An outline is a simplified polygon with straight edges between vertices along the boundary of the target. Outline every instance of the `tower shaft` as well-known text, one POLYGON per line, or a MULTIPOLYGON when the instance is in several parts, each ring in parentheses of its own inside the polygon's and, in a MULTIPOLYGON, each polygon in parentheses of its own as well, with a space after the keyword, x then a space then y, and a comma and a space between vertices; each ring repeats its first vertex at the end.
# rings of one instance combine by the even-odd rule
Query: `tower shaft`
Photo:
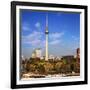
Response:
POLYGON ((46 34, 46 51, 45 56, 45 60, 48 61, 48 34, 46 34))
POLYGON ((48 61, 48 32, 49 34, 48 29, 48 15, 46 15, 46 28, 45 32, 46 38, 46 48, 45 57, 45 61, 48 61))

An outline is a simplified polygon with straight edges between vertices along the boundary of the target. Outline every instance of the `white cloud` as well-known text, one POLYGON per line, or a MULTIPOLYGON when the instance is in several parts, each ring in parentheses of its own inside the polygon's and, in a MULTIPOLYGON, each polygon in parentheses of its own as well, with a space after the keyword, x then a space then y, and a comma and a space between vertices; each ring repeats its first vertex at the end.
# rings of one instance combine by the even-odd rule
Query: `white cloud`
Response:
POLYGON ((36 28, 40 28, 41 25, 40 22, 37 22, 35 25, 36 28))
POLYGON ((72 36, 72 39, 75 41, 79 41, 79 38, 75 36, 72 36))
POLYGON ((28 44, 35 46, 39 45, 41 43, 41 39, 43 34, 42 32, 38 32, 34 31, 34 32, 26 36, 24 36, 22 37, 23 43, 28 44))
POLYGON ((61 38, 64 34, 64 32, 58 33, 57 31, 56 33, 52 33, 49 35, 50 39, 56 39, 61 38))
POLYGON ((60 43, 60 40, 54 40, 50 42, 50 45, 56 45, 60 43))
POLYGON ((50 39, 50 45, 57 45, 61 43, 62 36, 64 35, 64 32, 59 33, 57 32, 53 33, 52 33, 49 35, 50 39))
MULTIPOLYGON (((45 47, 45 40, 43 36, 44 35, 45 35, 43 32, 35 31, 30 34, 26 36, 23 36, 22 38, 22 42, 25 44, 31 45, 35 47, 38 47, 36 46, 41 47, 45 47), (42 37, 43 37, 43 38, 42 39, 42 37)), ((61 37, 65 34, 63 32, 59 33, 55 32, 57 33, 53 33, 49 34, 50 36, 49 41, 49 45, 58 45, 61 41, 61 37)))
POLYGON ((30 27, 28 23, 26 22, 25 21, 22 25, 22 30, 26 31, 30 30, 30 27))

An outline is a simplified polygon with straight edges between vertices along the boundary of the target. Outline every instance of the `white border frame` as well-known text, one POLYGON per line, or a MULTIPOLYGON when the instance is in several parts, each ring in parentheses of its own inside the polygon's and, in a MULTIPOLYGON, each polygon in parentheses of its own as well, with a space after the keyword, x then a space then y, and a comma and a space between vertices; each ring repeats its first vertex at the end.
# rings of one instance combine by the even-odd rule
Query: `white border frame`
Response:
POLYGON ((17 55, 16 59, 16 63, 17 61, 16 66, 16 74, 17 78, 16 79, 16 84, 18 85, 29 84, 33 84, 48 83, 62 82, 66 82, 79 81, 84 81, 84 66, 85 68, 84 63, 85 63, 84 60, 84 36, 85 38, 84 33, 84 10, 82 9, 65 8, 61 8, 47 7, 30 6, 18 6, 17 4, 16 9, 16 33, 17 31, 16 38, 16 44, 17 42, 16 47, 17 47, 16 50, 17 51, 16 54, 17 54, 16 57, 17 55), (19 61, 20 57, 19 59, 20 55, 19 57, 20 53, 19 55, 20 49, 20 41, 19 43, 20 39, 20 33, 19 35, 20 24, 20 18, 19 20, 20 16, 19 18, 20 12, 19 10, 21 9, 25 9, 40 10, 44 10, 42 11, 46 10, 55 11, 72 12, 74 12, 78 13, 76 12, 80 13, 80 49, 81 47, 80 52, 80 76, 67 77, 63 77, 57 78, 59 77, 54 78, 50 79, 52 78, 45 78, 41 79, 43 78, 36 79, 36 78, 32 80, 20 80, 19 74, 20 66, 19 68, 20 62, 19 63, 20 59, 19 61))

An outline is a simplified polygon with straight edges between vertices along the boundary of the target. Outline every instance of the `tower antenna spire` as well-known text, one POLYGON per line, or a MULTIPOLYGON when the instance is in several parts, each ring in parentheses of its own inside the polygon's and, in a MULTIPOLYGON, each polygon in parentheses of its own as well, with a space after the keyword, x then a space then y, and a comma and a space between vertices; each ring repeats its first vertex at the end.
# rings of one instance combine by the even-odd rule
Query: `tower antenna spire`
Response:
POLYGON ((48 33, 48 13, 46 13, 46 31, 44 32, 48 33))
POLYGON ((48 27, 48 12, 46 15, 46 27, 48 27))

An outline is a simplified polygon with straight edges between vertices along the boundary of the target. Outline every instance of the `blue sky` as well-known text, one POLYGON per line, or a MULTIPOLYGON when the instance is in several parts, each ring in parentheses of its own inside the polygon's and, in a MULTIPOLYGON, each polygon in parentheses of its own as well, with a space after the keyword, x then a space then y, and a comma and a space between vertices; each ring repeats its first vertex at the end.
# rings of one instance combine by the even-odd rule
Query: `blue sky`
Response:
POLYGON ((31 56, 31 54, 35 48, 41 48, 42 52, 42 56, 46 55, 45 54, 45 37, 46 21, 46 15, 48 15, 48 26, 49 36, 48 34, 49 40, 49 55, 59 56, 70 55, 75 55, 76 53, 76 48, 80 47, 80 14, 78 13, 71 13, 59 12, 55 12, 47 11, 49 12, 39 11, 23 10, 20 11, 21 23, 21 52, 22 56, 26 57, 27 58, 31 56))

